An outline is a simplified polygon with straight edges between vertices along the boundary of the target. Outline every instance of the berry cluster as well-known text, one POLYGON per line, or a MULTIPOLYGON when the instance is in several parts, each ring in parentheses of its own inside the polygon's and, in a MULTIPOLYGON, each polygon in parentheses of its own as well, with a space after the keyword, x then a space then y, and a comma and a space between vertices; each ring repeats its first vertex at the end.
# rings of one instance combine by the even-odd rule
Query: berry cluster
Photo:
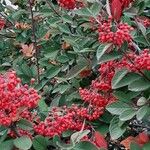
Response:
POLYGON ((100 94, 96 92, 91 90, 85 89, 80 88, 79 91, 80 95, 83 101, 84 100, 86 102, 87 102, 95 106, 100 107, 105 107, 107 105, 108 101, 107 99, 106 99, 100 94))
POLYGON ((130 31, 134 30, 133 29, 133 28, 129 26, 129 25, 125 23, 121 23, 117 25, 115 29, 114 28, 114 27, 111 21, 109 20, 104 22, 103 21, 102 25, 100 25, 98 29, 99 35, 99 41, 102 43, 113 43, 115 45, 120 46, 125 42, 126 42, 130 43, 132 39, 131 34, 130 36, 130 31))
MULTIPOLYGON (((81 129, 83 125, 84 119, 86 119, 90 121, 99 118, 103 111, 101 108, 90 106, 88 108, 82 107, 75 105, 70 106, 72 107, 65 107, 65 106, 61 108, 61 107, 54 108, 50 111, 48 116, 46 117, 45 121, 41 121, 39 124, 34 126, 34 128, 35 132, 41 135, 52 137, 55 135, 60 135, 65 131, 70 130, 77 131, 81 130, 81 129)), ((85 128, 88 128, 87 124, 85 128)))
POLYGON ((60 6, 61 7, 69 10, 82 7, 85 5, 81 2, 76 1, 78 0, 58 0, 58 2, 60 6))
POLYGON ((5 20, 2 18, 0 18, 0 30, 4 28, 5 24, 5 20))
POLYGON ((123 67, 128 69, 128 70, 133 72, 137 72, 141 70, 150 70, 150 51, 149 49, 145 49, 141 52, 140 53, 140 54, 133 53, 133 51, 131 54, 131 52, 125 56, 119 61, 121 62, 118 62, 118 68, 123 68, 123 67))
POLYGON ((59 5, 63 8, 68 9, 74 9, 76 6, 76 0, 58 0, 59 5))
POLYGON ((117 63, 114 61, 110 61, 105 63, 104 63, 100 65, 100 67, 98 71, 99 71, 100 75, 97 79, 92 81, 92 85, 93 89, 97 89, 99 91, 104 91, 106 92, 111 91, 112 87, 111 89, 111 82, 113 77, 115 73, 115 68, 117 67, 117 63))
POLYGON ((144 25, 144 27, 148 28, 149 26, 150 28, 150 19, 147 17, 140 16, 142 17, 138 17, 137 20, 144 25))
POLYGON ((35 89, 27 87, 29 86, 27 85, 22 85, 21 82, 20 78, 17 77, 15 72, 13 71, 9 72, 8 72, 5 74, 0 75, 0 125, 6 126, 10 126, 11 125, 22 118, 31 118, 30 111, 32 109, 36 107, 40 98, 40 97, 35 89), (28 117, 27 115, 28 113, 28 117))

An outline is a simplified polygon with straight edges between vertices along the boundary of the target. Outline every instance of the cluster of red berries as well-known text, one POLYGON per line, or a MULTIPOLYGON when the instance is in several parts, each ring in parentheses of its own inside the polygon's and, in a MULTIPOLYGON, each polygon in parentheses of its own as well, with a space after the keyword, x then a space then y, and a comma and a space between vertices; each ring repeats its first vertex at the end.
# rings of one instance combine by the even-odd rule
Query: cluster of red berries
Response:
POLYGON ((101 107, 105 107, 107 105, 108 101, 106 98, 105 98, 100 94, 96 92, 91 90, 85 89, 80 88, 79 91, 81 98, 81 99, 90 104, 96 106, 100 108, 101 107))
POLYGON ((134 30, 133 29, 132 27, 125 23, 121 23, 119 24, 115 27, 113 25, 111 21, 109 20, 107 21, 105 21, 101 26, 100 24, 98 29, 99 35, 99 41, 102 43, 113 43, 115 45, 120 46, 125 42, 126 42, 130 43, 132 40, 132 38, 130 34, 130 31, 134 30), (113 27, 116 28, 117 29, 113 29, 113 27))
POLYGON ((58 0, 59 5, 63 8, 68 9, 74 9, 76 6, 76 0, 58 0))
POLYGON ((10 130, 8 133, 9 136, 13 138, 24 136, 28 136, 31 140, 33 138, 32 133, 30 131, 21 129, 22 128, 15 127, 15 130, 17 131, 10 130))
POLYGON ((115 73, 115 69, 117 65, 118 64, 114 61, 109 61, 105 63, 103 63, 101 64, 99 70, 98 70, 100 75, 97 79, 92 81, 92 85, 91 85, 93 89, 97 89, 99 91, 107 92, 112 90, 111 82, 113 77, 115 73))
POLYGON ((76 1, 78 0, 58 0, 58 2, 60 6, 61 7, 69 10, 82 7, 85 5, 81 2, 76 1))
POLYGON ((21 79, 17 77, 15 72, 13 71, 0 75, 0 125, 6 126, 10 126, 13 123, 19 120, 24 117, 29 119, 32 116, 30 115, 29 115, 25 117, 25 113, 28 114, 30 113, 30 110, 38 106, 38 102, 40 99, 40 97, 35 89, 27 87, 29 86, 27 85, 22 85, 21 83, 21 79))
POLYGON ((147 17, 140 16, 142 17, 138 17, 137 20, 143 24, 145 28, 146 26, 146 28, 150 27, 150 19, 147 17))
POLYGON ((0 30, 4 28, 5 24, 5 20, 2 18, 0 18, 0 30))
MULTIPOLYGON (((65 131, 70 130, 77 131, 81 130, 81 129, 83 125, 84 119, 89 120, 89 121, 94 120, 100 117, 100 116, 103 112, 104 111, 100 108, 89 106, 88 108, 82 107, 75 105, 70 106, 72 107, 67 107, 65 106, 61 108, 61 107, 54 108, 50 111, 48 116, 46 117, 45 121, 41 121, 39 124, 34 126, 34 128, 35 132, 41 135, 52 137, 56 135, 60 135, 65 131)), ((85 128, 88 128, 87 124, 85 128)))
POLYGON ((122 60, 118 63, 118 67, 120 68, 124 67, 128 69, 129 71, 138 72, 140 70, 150 70, 150 50, 148 49, 144 49, 139 55, 132 52, 132 53, 127 54, 127 56, 122 58, 122 60))

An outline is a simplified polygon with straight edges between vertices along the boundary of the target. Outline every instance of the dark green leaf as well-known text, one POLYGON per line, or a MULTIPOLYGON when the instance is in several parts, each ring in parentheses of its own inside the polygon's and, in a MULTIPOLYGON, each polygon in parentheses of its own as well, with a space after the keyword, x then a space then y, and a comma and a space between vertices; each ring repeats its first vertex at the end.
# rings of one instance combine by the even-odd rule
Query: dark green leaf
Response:
POLYGON ((140 78, 136 80, 129 84, 131 85, 128 86, 129 90, 137 92, 139 91, 143 91, 148 89, 149 87, 150 89, 150 82, 147 80, 143 78, 140 78))
POLYGON ((120 114, 119 119, 122 121, 126 121, 131 119, 136 115, 136 111, 133 109, 129 109, 124 111, 120 114))
POLYGON ((16 138, 14 141, 14 145, 18 148, 22 150, 29 150, 31 148, 32 144, 32 142, 30 138, 25 136, 21 136, 23 137, 16 138))
POLYGON ((144 106, 142 107, 137 111, 136 116, 138 120, 142 120, 143 117, 144 119, 144 117, 148 111, 149 107, 150 106, 144 106))
POLYGON ((40 135, 36 136, 33 140, 33 146, 35 150, 47 150, 47 142, 45 138, 46 137, 44 137, 40 135))
POLYGON ((98 61, 100 61, 101 58, 104 54, 111 46, 113 44, 110 43, 108 44, 102 44, 98 47, 96 55, 98 61))
POLYGON ((22 119, 18 121, 17 124, 21 129, 26 130, 32 130, 32 128, 33 130, 32 123, 27 120, 23 119, 22 119))
POLYGON ((109 130, 111 138, 114 140, 117 139, 122 136, 126 129, 125 128, 121 128, 119 125, 119 118, 115 116, 112 120, 110 124, 109 130))
MULTIPOLYGON (((116 72, 112 80, 112 88, 115 89, 118 87, 117 85, 123 78, 128 72, 126 69, 122 69, 124 70, 120 70, 116 72)), ((119 87, 120 87, 121 86, 119 86, 119 87)))
POLYGON ((117 115, 119 115, 123 112, 127 110, 131 109, 131 105, 130 107, 129 105, 119 101, 114 103, 113 103, 107 106, 106 109, 111 113, 117 115))
POLYGON ((96 147, 96 146, 89 142, 85 141, 81 142, 75 145, 75 147, 71 150, 98 150, 96 147))

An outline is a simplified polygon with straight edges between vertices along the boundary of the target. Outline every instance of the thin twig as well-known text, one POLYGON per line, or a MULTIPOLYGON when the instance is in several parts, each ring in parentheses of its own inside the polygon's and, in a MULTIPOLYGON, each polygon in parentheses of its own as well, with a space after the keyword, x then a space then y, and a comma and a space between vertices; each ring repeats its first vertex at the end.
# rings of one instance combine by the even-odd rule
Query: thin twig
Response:
POLYGON ((45 0, 46 2, 53 11, 53 13, 54 11, 56 15, 60 17, 62 16, 56 11, 48 0, 45 0))
POLYGON ((17 137, 21 137, 16 128, 16 124, 14 122, 14 124, 10 126, 11 130, 14 132, 17 137))
POLYGON ((29 0, 30 11, 31 15, 32 27, 32 31, 34 40, 34 44, 33 42, 36 53, 35 54, 36 59, 37 73, 38 73, 37 78, 38 83, 40 83, 40 77, 39 68, 40 70, 39 65, 39 51, 37 47, 37 42, 35 32, 35 25, 33 13, 32 7, 32 3, 31 0, 29 0))
POLYGON ((0 36, 2 36, 8 38, 17 38, 14 36, 10 36, 2 34, 0 34, 0 36))

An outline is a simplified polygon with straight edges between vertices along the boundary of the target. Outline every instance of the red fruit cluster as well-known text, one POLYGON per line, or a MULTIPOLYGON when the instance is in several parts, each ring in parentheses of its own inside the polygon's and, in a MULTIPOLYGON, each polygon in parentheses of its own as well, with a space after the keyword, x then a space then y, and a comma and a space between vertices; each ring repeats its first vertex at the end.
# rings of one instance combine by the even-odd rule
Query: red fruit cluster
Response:
MULTIPOLYGON (((75 105, 70 106, 72 107, 66 107, 60 108, 62 107, 57 108, 53 108, 52 111, 50 111, 48 116, 46 117, 45 121, 41 121, 39 124, 34 126, 34 128, 35 132, 41 135, 52 137, 56 135, 60 135, 65 131, 70 130, 77 131, 81 130, 81 129, 83 125, 84 119, 86 119, 90 121, 99 118, 103 111, 101 108, 98 108, 90 106, 87 108, 82 107, 75 105)), ((86 124, 85 128, 89 127, 86 124)))
POLYGON ((0 18, 0 30, 4 28, 5 24, 5 20, 2 18, 0 18))
POLYGON ((115 19, 117 21, 119 21, 122 15, 123 10, 127 7, 129 6, 129 4, 134 0, 110 0, 111 13, 114 20, 115 19))
POLYGON ((84 6, 85 5, 81 2, 76 1, 78 0, 58 0, 58 2, 60 6, 60 7, 70 10, 75 8, 79 8, 84 6))
POLYGON ((132 53, 126 54, 126 57, 123 57, 121 61, 118 63, 118 67, 120 68, 125 67, 130 71, 137 72, 140 70, 150 70, 150 50, 146 49, 144 50, 138 55, 134 53, 132 53))
POLYGON ((21 137, 21 136, 27 136, 32 139, 33 138, 32 133, 30 131, 24 130, 17 127, 15 127, 16 132, 13 131, 13 130, 11 130, 8 132, 8 135, 13 138, 19 137, 18 136, 21 137), (16 132, 17 132, 17 133, 16 132))
POLYGON ((76 6, 76 0, 58 0, 59 5, 63 8, 68 9, 74 9, 76 6))
POLYGON ((84 100, 86 102, 98 107, 105 107, 107 105, 108 101, 109 100, 105 98, 100 94, 96 92, 91 90, 85 89, 80 88, 79 91, 80 95, 83 101, 84 100))
POLYGON ((22 85, 21 82, 20 78, 17 77, 15 72, 13 71, 9 72, 5 73, 7 74, 1 74, 0 77, 0 125, 6 126, 10 126, 11 125, 22 118, 31 118, 30 111, 32 109, 36 107, 40 98, 40 97, 35 89, 27 87, 29 86, 27 85, 22 85), (25 113, 29 115, 25 117, 25 113))
POLYGON ((115 73, 115 68, 117 67, 117 63, 114 61, 111 61, 104 63, 100 65, 99 71, 100 75, 97 79, 92 81, 92 85, 93 89, 97 89, 99 91, 107 92, 111 90, 112 89, 111 86, 111 82, 113 77, 115 73))
POLYGON ((125 42, 131 43, 130 42, 132 41, 132 37, 131 37, 130 33, 133 29, 132 27, 125 23, 122 23, 118 24, 115 28, 117 29, 113 29, 114 26, 113 25, 111 21, 109 20, 107 21, 106 21, 100 25, 98 29, 99 35, 99 41, 102 43, 113 43, 115 45, 120 46, 125 42))
POLYGON ((144 25, 144 27, 148 28, 149 26, 150 28, 150 19, 147 17, 141 17, 143 16, 137 18, 137 20, 144 25))

